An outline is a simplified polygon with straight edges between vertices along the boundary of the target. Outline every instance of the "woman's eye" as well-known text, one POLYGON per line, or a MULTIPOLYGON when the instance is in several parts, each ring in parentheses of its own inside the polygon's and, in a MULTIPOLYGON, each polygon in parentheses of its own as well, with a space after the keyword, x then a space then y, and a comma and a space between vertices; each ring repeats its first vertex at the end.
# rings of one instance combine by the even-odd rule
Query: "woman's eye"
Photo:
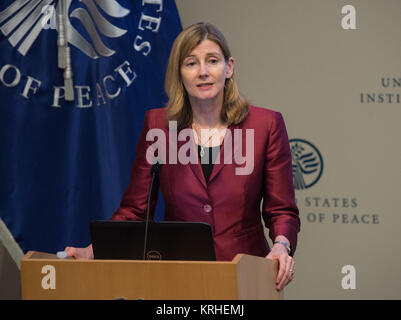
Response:
POLYGON ((215 64, 219 61, 216 59, 210 59, 209 62, 213 64, 215 64))

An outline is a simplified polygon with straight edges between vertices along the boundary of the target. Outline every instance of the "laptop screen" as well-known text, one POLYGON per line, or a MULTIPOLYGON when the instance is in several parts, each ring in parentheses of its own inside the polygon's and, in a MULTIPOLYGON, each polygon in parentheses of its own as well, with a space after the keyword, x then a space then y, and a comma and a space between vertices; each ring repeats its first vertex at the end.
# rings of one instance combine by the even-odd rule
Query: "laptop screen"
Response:
MULTIPOLYGON (((183 260, 206 261, 216 261, 212 231, 209 224, 197 222, 169 222, 171 221, 157 222, 149 221, 148 230, 148 241, 146 256, 146 260, 183 260)), ((145 231, 145 221, 108 221, 95 221, 90 223, 90 228, 93 250, 95 259, 113 259, 136 260, 143 260, 145 231)))

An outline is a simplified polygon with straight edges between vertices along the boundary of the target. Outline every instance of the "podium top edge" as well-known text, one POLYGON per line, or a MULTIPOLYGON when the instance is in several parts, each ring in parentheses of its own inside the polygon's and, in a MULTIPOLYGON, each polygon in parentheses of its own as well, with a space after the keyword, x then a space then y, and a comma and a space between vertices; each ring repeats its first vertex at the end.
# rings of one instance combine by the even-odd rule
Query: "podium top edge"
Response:
POLYGON ((28 251, 24 256, 21 261, 42 261, 46 260, 55 261, 71 262, 100 263, 108 262, 109 263, 151 263, 160 264, 160 263, 167 264, 210 264, 214 265, 218 264, 223 265, 238 265, 242 261, 246 260, 259 261, 266 261, 266 258, 260 257, 244 254, 237 254, 232 261, 209 261, 187 260, 133 260, 101 259, 81 260, 77 260, 71 257, 64 259, 59 259, 56 254, 34 251, 28 251))
POLYGON ((40 261, 49 260, 54 261, 90 263, 102 263, 106 262, 111 263, 145 263, 182 264, 228 264, 237 264, 233 261, 209 261, 187 260, 130 260, 108 259, 87 259, 77 260, 73 258, 69 257, 65 259, 59 259, 56 254, 34 251, 28 251, 24 256, 21 261, 40 261))

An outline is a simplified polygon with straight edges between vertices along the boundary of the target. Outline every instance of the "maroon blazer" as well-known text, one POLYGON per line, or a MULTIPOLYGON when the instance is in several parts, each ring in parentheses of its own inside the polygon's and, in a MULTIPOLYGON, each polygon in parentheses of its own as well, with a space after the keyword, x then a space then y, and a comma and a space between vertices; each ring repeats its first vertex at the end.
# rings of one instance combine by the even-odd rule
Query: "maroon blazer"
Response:
MULTIPOLYGON (((228 126, 234 138, 234 129, 243 129, 242 140, 243 155, 246 149, 245 129, 254 129, 254 170, 248 175, 236 175, 235 169, 241 166, 233 159, 232 164, 224 163, 224 142, 220 151, 220 163, 214 165, 208 184, 206 183, 200 163, 192 164, 168 164, 164 164, 160 172, 159 183, 165 202, 165 221, 181 221, 204 222, 211 225, 213 233, 217 260, 232 260, 237 253, 244 253, 264 257, 269 253, 270 249, 265 237, 261 218, 261 214, 272 240, 278 235, 283 235, 289 239, 292 251, 296 250, 297 234, 300 229, 300 221, 294 195, 291 154, 285 125, 281 113, 251 105, 248 115, 240 124, 228 126)), ((167 145, 169 134, 166 119, 166 108, 149 110, 146 114, 143 128, 137 147, 136 156, 131 173, 130 184, 123 196, 120 206, 110 219, 115 220, 145 220, 147 201, 151 176, 150 171, 151 165, 146 159, 146 151, 155 141, 146 141, 146 134, 150 129, 159 128, 165 132, 167 145)), ((155 187, 151 207, 151 215, 153 216, 158 191, 155 187)), ((186 142, 178 142, 178 150, 186 142)))

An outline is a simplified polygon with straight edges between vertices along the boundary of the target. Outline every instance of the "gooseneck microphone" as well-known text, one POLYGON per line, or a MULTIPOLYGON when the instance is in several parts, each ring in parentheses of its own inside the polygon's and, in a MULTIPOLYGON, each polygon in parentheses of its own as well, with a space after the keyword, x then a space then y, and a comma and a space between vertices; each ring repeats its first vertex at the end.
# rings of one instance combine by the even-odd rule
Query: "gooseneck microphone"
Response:
POLYGON ((156 163, 152 165, 150 173, 151 173, 151 179, 148 197, 147 204, 146 220, 145 225, 144 245, 143 260, 146 260, 146 253, 148 245, 148 228, 149 224, 150 208, 151 199, 154 180, 161 170, 162 164, 157 161, 156 163))

